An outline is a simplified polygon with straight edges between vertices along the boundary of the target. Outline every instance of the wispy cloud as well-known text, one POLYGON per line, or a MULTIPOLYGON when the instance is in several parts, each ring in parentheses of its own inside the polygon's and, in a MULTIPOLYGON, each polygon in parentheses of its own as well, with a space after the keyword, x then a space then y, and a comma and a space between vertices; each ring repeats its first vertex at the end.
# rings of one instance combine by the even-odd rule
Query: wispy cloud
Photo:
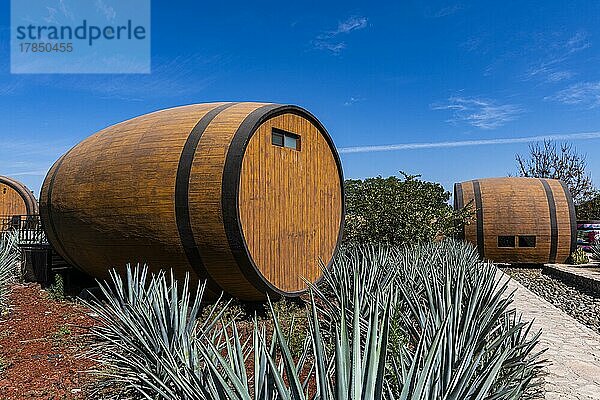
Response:
POLYGON ((572 54, 588 48, 592 45, 591 44, 588 39, 588 37, 586 33, 582 31, 578 32, 567 41, 563 47, 567 50, 568 54, 572 54))
POLYGON ((314 47, 319 50, 325 50, 329 51, 334 54, 339 54, 342 50, 346 48, 346 44, 344 42, 334 43, 328 41, 324 41, 316 40, 314 43, 314 47))
POLYGON ((343 154, 356 153, 365 153, 391 151, 423 149, 464 147, 471 146, 497 145, 508 144, 527 143, 545 140, 567 140, 572 141, 581 140, 600 139, 600 131, 592 132, 556 134, 552 134, 524 137, 472 140, 417 143, 407 143, 384 145, 362 146, 338 148, 338 152, 343 154))
POLYGON ((521 107, 511 104, 499 104, 491 100, 479 98, 468 98, 457 96, 451 96, 445 104, 431 104, 431 108, 435 110, 447 110, 452 112, 453 117, 446 121, 453 123, 464 122, 481 129, 495 129, 517 118, 522 112, 521 107))
POLYGON ((564 104, 575 105, 582 105, 591 108, 595 108, 600 106, 600 82, 579 82, 581 83, 574 84, 562 90, 558 91, 555 95, 546 97, 545 99, 557 101, 564 104))
POLYGON ((18 91, 18 90, 21 86, 21 80, 18 80, 12 79, 8 82, 3 82, 0 86, 0 96, 7 96, 12 94, 18 91))
POLYGON ((96 93, 102 98, 109 98, 136 101, 157 97, 177 97, 194 93, 204 90, 216 77, 209 74, 201 78, 197 77, 196 70, 203 68, 208 64, 219 60, 199 57, 177 57, 170 60, 164 60, 153 63, 151 74, 140 74, 111 76, 101 75, 96 77, 92 76, 74 76, 71 82, 65 80, 65 85, 96 93))
POLYGON ((54 141, 41 143, 37 140, 25 141, 15 141, 7 137, 0 136, 2 143, 0 150, 0 161, 4 161, 9 158, 14 159, 10 164, 29 162, 27 161, 22 161, 29 156, 52 156, 58 153, 62 153, 69 149, 72 143, 54 141), (13 161, 15 160, 22 160, 20 161, 13 161))
POLYGON ((459 44, 460 47, 470 52, 475 51, 481 48, 484 41, 483 37, 479 35, 477 36, 468 38, 463 42, 459 44))
POLYGON ((570 79, 576 74, 563 65, 572 58, 576 54, 590 47, 591 44, 586 33, 581 30, 565 40, 548 43, 542 43, 542 47, 546 55, 542 58, 543 60, 530 67, 525 76, 526 79, 539 79, 546 82, 554 83, 570 79))
POLYGON ((16 172, 10 172, 6 175, 9 175, 13 177, 18 176, 44 176, 48 173, 48 169, 41 169, 39 170, 26 171, 16 172))
POLYGON ((333 36, 337 35, 341 33, 348 33, 357 30, 363 29, 367 27, 368 21, 366 17, 362 16, 354 16, 344 21, 339 23, 337 29, 331 33, 333 36))
POLYGON ((116 17, 116 12, 113 7, 108 5, 102 0, 96 0, 96 9, 100 12, 106 17, 107 21, 113 21, 116 17))
POLYGON ((334 54, 339 54, 342 50, 346 48, 346 42, 339 37, 355 31, 365 29, 368 25, 368 19, 363 16, 353 16, 343 21, 338 23, 337 29, 325 32, 317 36, 317 38, 313 41, 313 45, 316 49, 329 51, 334 54))
POLYGON ((29 141, 15 140, 14 135, 5 135, 0 137, 1 146, 0 147, 0 175, 15 177, 21 179, 33 189, 37 191, 42 180, 51 166, 60 155, 65 153, 74 143, 63 140, 49 141, 42 141, 33 138, 29 141))
POLYGON ((45 18, 44 16, 43 18, 46 23, 53 24, 58 24, 58 21, 56 17, 58 13, 57 9, 56 9, 52 7, 46 7, 48 14, 45 18))
POLYGON ((212 70, 209 66, 227 64, 231 60, 218 56, 211 57, 193 56, 183 56, 170 59, 154 59, 151 74, 101 74, 29 75, 25 78, 14 78, 18 75, 10 75, 10 81, 0 79, 0 95, 4 94, 9 95, 40 87, 49 87, 91 93, 102 99, 122 100, 136 102, 154 98, 174 98, 194 94, 202 91, 216 79, 217 74, 213 72, 199 73, 199 71, 212 70))
POLYGON ((61 24, 61 19, 66 18, 73 21, 74 17, 73 14, 67 5, 66 6, 65 0, 58 0, 56 6, 57 7, 53 7, 47 6, 46 8, 48 12, 47 16, 43 18, 46 23, 53 24, 61 24))
POLYGON ((452 15, 454 14, 463 8, 462 4, 457 3, 457 4, 448 5, 426 15, 430 18, 440 18, 452 15))
POLYGON ((364 100, 362 97, 358 96, 351 96, 348 100, 344 102, 344 106, 350 106, 356 103, 364 100))

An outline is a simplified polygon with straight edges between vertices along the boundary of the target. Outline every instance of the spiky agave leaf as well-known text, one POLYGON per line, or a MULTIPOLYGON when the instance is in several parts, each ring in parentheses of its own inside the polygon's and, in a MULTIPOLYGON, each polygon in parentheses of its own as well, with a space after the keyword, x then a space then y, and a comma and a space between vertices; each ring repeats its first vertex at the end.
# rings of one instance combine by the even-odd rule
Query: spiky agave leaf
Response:
POLYGON ((198 331, 211 331, 221 315, 217 311, 218 301, 212 308, 207 318, 201 321, 198 320, 204 289, 204 284, 198 287, 193 300, 189 287, 189 276, 185 277, 182 288, 178 287, 178 283, 171 274, 168 280, 164 272, 149 276, 146 267, 137 266, 133 268, 127 265, 125 282, 116 271, 111 270, 111 283, 100 283, 102 299, 86 303, 101 324, 91 328, 91 333, 97 340, 90 355, 98 360, 103 367, 94 372, 104 376, 106 385, 111 385, 117 381, 147 397, 158 394, 166 398, 186 398, 184 393, 179 393, 173 384, 170 372, 164 369, 161 362, 163 357, 172 357, 176 353, 178 362, 191 370, 201 370, 198 356, 192 343, 198 331))
MULTIPOLYGON (((541 361, 534 349, 539 340, 539 333, 529 336, 530 324, 523 323, 510 308, 511 296, 507 291, 505 282, 498 282, 495 277, 496 269, 492 264, 480 263, 473 247, 453 241, 395 248, 345 249, 332 271, 325 272, 324 287, 316 293, 323 297, 326 292, 335 292, 335 299, 348 298, 350 303, 358 301, 363 320, 368 316, 361 308, 370 301, 374 292, 390 298, 394 311, 390 348, 392 352, 388 378, 395 389, 387 395, 392 398, 459 399, 484 398, 515 399, 521 396, 539 370, 541 361), (355 299, 346 295, 353 284, 362 287, 365 294, 355 299), (371 276, 355 283, 351 280, 353 275, 361 276, 366 269, 371 276), (392 290, 397 290, 400 295, 394 296, 392 290)), ((340 313, 340 301, 319 300, 326 313, 333 321, 340 313)))
POLYGON ((600 261, 600 244, 599 239, 600 241, 600 235, 597 235, 594 244, 590 246, 591 256, 594 260, 599 261, 600 261))
POLYGON ((515 399, 521 396, 539 367, 539 354, 532 352, 540 336, 526 337, 531 326, 516 319, 514 311, 510 309, 513 294, 507 293, 507 283, 496 280, 496 269, 492 264, 479 262, 472 248, 451 242, 404 249, 400 257, 402 270, 407 267, 419 273, 407 275, 409 279, 398 279, 396 284, 401 294, 399 307, 404 306, 405 312, 397 314, 402 321, 400 326, 413 327, 405 332, 411 336, 413 343, 419 343, 421 349, 436 350, 432 363, 424 365, 423 356, 416 354, 413 358, 401 357, 398 362, 405 363, 404 370, 412 371, 412 376, 404 375, 398 385, 403 386, 402 381, 419 379, 426 375, 430 381, 431 387, 423 393, 411 392, 419 398, 476 399, 484 398, 515 399), (424 287, 423 293, 415 295, 414 287, 424 287))
MULTIPOLYGON (((336 329, 336 339, 333 354, 327 351, 320 324, 320 314, 311 294, 309 333, 304 354, 296 361, 292 356, 287 343, 287 337, 281 329, 279 318, 272 307, 270 307, 273 326, 271 343, 267 343, 264 326, 259 325, 255 320, 251 345, 247 350, 253 353, 254 362, 253 391, 249 382, 241 371, 231 367, 230 361, 244 358, 247 354, 239 344, 239 336, 234 327, 232 335, 227 338, 233 342, 226 346, 225 354, 209 340, 200 345, 200 350, 210 370, 213 391, 204 394, 209 398, 234 399, 269 399, 304 400, 309 398, 325 400, 342 399, 351 399, 378 400, 382 398, 385 384, 385 369, 389 321, 391 308, 389 302, 382 308, 386 311, 381 314, 379 304, 374 304, 369 308, 370 316, 365 330, 359 322, 360 313, 357 308, 349 317, 343 308, 340 316, 342 323, 336 329), (365 351, 354 340, 363 336, 369 337, 365 351), (314 382, 316 393, 309 393, 307 385, 310 381, 314 382), (348 333, 347 324, 353 325, 352 331, 348 333), (312 356, 312 361, 309 365, 309 351, 312 356), (307 373, 303 380, 303 372, 307 373)), ((360 295, 357 289, 353 293, 356 300, 360 295)), ((354 301, 355 307, 360 303, 354 301)))
MULTIPOLYGON (((309 286, 318 299, 319 310, 325 318, 323 322, 329 334, 333 331, 333 327, 340 324, 340 309, 343 303, 347 314, 352 315, 356 307, 361 317, 360 322, 366 329, 366 322, 376 298, 379 294, 389 296, 394 294, 393 285, 396 274, 396 267, 397 249, 393 247, 369 245, 361 246, 353 245, 344 247, 338 254, 329 268, 322 265, 323 277, 321 284, 317 285, 307 282, 309 286), (359 295, 355 298, 352 294, 356 292, 359 295)), ((394 299, 390 299, 393 307, 395 303, 394 299)), ((380 304, 381 308, 386 304, 380 304)))
POLYGON ((10 292, 10 286, 15 280, 18 275, 18 261, 19 257, 18 244, 18 235, 14 232, 5 232, 0 234, 0 315, 8 306, 8 299, 10 292))
MULTIPOLYGON (((174 311, 170 309, 180 302, 164 282, 151 284, 147 290, 135 283, 138 272, 131 272, 127 282, 134 281, 133 298, 121 294, 123 283, 114 277, 118 304, 125 303, 127 307, 112 305, 119 313, 125 308, 123 328, 110 337, 116 342, 130 329, 151 326, 159 328, 136 353, 146 358, 137 369, 140 373, 134 377, 126 372, 132 367, 120 358, 114 365, 125 370, 120 376, 148 398, 181 399, 357 399, 403 398, 409 399, 515 399, 521 396, 539 367, 539 357, 533 352, 540 334, 529 336, 530 325, 521 322, 509 308, 510 300, 504 283, 495 281, 493 265, 479 263, 472 248, 453 242, 401 248, 356 248, 345 254, 325 280, 327 287, 312 293, 306 349, 299 359, 293 359, 276 314, 272 308, 273 328, 269 341, 266 328, 255 321, 252 337, 243 342, 233 322, 210 323, 207 329, 192 329, 190 335, 170 336, 167 322, 158 323, 152 318, 167 319, 174 311), (252 374, 248 374, 245 363, 251 359, 255 362, 252 374), (307 385, 313 379, 316 385, 316 393, 308 393, 307 385), (171 345, 171 337, 178 337, 176 346, 171 345), (142 319, 141 323, 133 323, 130 319, 142 319), (391 334, 396 329, 402 336, 391 334)), ((130 338, 119 344, 113 343, 118 353, 131 346, 130 338)), ((129 336, 139 341, 139 334, 129 332, 129 336)), ((115 295, 104 287, 105 295, 115 295)))

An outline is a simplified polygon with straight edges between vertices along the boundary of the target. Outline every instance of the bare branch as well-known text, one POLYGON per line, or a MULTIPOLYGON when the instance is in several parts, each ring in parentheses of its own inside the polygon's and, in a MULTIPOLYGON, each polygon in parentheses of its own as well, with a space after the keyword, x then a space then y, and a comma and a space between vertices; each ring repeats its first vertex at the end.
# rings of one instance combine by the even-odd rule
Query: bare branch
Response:
POLYGON ((519 176, 558 179, 562 181, 569 187, 575 203, 578 204, 589 200, 595 196, 596 191, 590 176, 586 173, 587 163, 584 155, 578 153, 571 143, 563 143, 557 148, 556 143, 550 140, 545 140, 541 143, 534 143, 529 146, 529 154, 527 158, 516 153, 516 159, 519 176))

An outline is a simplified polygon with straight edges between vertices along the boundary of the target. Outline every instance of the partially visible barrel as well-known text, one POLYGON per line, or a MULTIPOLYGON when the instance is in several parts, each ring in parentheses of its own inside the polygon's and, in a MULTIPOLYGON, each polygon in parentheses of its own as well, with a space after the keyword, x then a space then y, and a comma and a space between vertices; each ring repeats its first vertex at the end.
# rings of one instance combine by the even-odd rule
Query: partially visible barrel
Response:
POLYGON ((502 263, 564 263, 576 247, 577 228, 574 204, 568 187, 560 180, 517 177, 479 179, 454 184, 454 208, 458 209, 471 203, 475 211, 475 220, 464 228, 461 237, 476 246, 480 257, 502 263))
POLYGON ((179 279, 188 271, 195 281, 206 279, 211 293, 225 292, 245 300, 262 300, 268 295, 297 296, 321 276, 321 262, 327 265, 331 262, 341 236, 343 221, 343 176, 338 154, 325 128, 311 113, 297 106, 259 103, 210 103, 173 108, 141 116, 104 129, 77 145, 56 162, 45 179, 41 194, 41 215, 50 243, 65 260, 96 278, 106 278, 110 268, 123 268, 126 263, 147 263, 152 270, 172 268, 179 279))
MULTIPOLYGON (((15 180, 5 176, 0 176, 0 220, 4 222, 14 216, 38 214, 38 203, 32 192, 23 184, 15 180)), ((0 230, 4 230, 10 224, 4 223, 0 225, 0 230)))

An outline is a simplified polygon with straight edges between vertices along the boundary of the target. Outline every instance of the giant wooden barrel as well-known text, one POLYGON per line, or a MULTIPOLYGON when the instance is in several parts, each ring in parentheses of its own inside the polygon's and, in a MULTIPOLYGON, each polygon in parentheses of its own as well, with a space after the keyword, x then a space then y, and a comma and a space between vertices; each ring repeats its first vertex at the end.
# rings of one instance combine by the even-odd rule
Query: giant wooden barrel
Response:
POLYGON ((321 266, 331 263, 342 233, 344 208, 342 169, 336 149, 325 128, 311 113, 297 106, 259 103, 212 103, 185 106, 159 111, 128 120, 102 130, 78 144, 55 163, 46 177, 41 192, 41 215, 50 243, 68 262, 95 277, 105 279, 110 268, 124 268, 125 263, 145 263, 153 270, 172 268, 179 279, 188 271, 194 280, 207 280, 207 287, 215 294, 223 291, 244 300, 262 300, 268 295, 295 296, 305 290, 308 282, 315 282, 321 275, 321 266))
POLYGON ((14 216, 27 215, 38 214, 38 204, 32 192, 23 184, 13 179, 4 176, 0 176, 0 231, 5 229, 10 225, 7 221, 14 216))
POLYGON ((577 228, 574 204, 569 190, 565 184, 559 180, 515 177, 480 179, 454 184, 454 207, 458 209, 471 202, 475 210, 475 221, 465 227, 461 236, 476 246, 481 257, 501 263, 564 263, 576 247, 577 228))

